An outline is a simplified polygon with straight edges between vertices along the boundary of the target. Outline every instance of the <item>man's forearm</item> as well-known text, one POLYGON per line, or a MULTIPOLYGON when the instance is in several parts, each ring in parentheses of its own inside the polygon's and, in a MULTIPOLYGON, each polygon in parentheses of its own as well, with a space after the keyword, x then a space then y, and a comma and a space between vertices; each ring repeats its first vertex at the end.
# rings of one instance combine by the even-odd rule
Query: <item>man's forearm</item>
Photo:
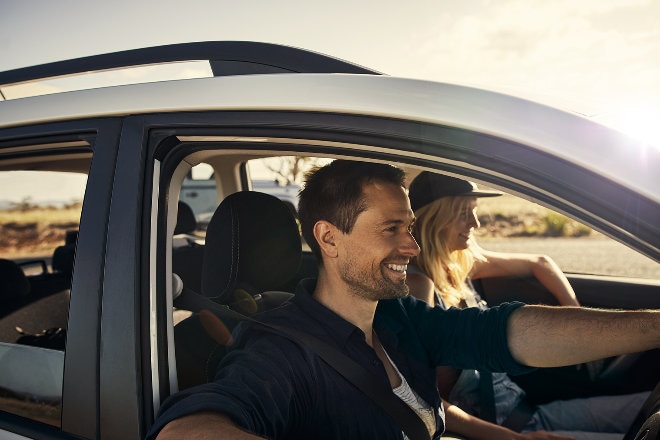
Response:
POLYGON ((205 412, 203 413, 196 413, 176 419, 166 425, 157 436, 156 440, 177 440, 181 439, 202 440, 222 439, 247 440, 262 439, 262 438, 249 433, 236 426, 227 416, 217 413, 205 412))
POLYGON ((515 359, 522 364, 539 367, 550 367, 576 364, 626 353, 638 352, 660 347, 660 310, 638 311, 616 311, 570 307, 525 306, 518 309, 511 315, 508 325, 508 339, 509 347, 515 359))

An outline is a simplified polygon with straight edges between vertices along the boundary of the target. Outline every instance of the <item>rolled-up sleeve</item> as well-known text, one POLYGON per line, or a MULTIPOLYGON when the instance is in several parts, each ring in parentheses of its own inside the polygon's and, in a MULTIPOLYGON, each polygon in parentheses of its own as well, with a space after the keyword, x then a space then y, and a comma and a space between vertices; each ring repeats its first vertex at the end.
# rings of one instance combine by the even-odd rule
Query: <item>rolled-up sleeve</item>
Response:
POLYGON ((533 371, 534 368, 520 364, 513 357, 509 349, 507 338, 507 326, 510 315, 524 304, 519 302, 504 303, 488 309, 470 308, 463 309, 455 308, 443 309, 439 307, 430 308, 426 303, 407 297, 403 304, 427 352, 436 365, 449 365, 463 369, 474 369, 495 372, 506 372, 514 375, 533 371))

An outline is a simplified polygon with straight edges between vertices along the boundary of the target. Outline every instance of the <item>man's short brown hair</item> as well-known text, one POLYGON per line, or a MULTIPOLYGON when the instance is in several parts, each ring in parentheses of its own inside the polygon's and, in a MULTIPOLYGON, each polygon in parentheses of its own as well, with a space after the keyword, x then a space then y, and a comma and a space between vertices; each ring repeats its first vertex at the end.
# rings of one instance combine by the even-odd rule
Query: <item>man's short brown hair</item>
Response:
POLYGON ((306 175, 304 188, 300 193, 298 209, 302 233, 306 241, 317 258, 322 265, 320 248, 313 234, 314 225, 321 220, 325 220, 331 223, 344 233, 350 233, 359 214, 367 208, 363 188, 365 184, 374 181, 380 181, 394 184, 404 187, 405 175, 403 169, 387 164, 342 160, 336 160, 327 165, 310 170, 306 175))

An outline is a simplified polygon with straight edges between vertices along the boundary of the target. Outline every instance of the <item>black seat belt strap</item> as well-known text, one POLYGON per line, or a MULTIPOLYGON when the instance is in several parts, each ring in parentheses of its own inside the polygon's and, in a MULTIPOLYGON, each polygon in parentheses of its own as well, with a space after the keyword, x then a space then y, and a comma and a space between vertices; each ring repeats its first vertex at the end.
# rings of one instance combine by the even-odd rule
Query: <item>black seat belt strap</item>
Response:
POLYGON ((230 322, 247 321, 267 327, 286 334, 316 354, 356 387, 369 397, 392 417, 411 440, 430 440, 430 435, 426 426, 419 416, 413 409, 394 394, 391 388, 379 381, 375 376, 353 360, 335 348, 313 336, 294 329, 266 324, 243 315, 184 287, 182 294, 175 299, 175 305, 184 309, 198 312, 204 309, 210 310, 222 319, 230 322))
POLYGON ((482 419, 492 423, 496 423, 496 412, 494 398, 494 394, 492 374, 486 371, 478 371, 479 377, 479 399, 480 416, 482 419))
POLYGON ((390 387, 386 386, 371 373, 353 360, 333 347, 313 336, 290 328, 275 326, 269 326, 291 335, 309 349, 317 355, 386 411, 399 425, 411 440, 422 439, 430 439, 430 434, 425 424, 413 409, 393 393, 390 387))

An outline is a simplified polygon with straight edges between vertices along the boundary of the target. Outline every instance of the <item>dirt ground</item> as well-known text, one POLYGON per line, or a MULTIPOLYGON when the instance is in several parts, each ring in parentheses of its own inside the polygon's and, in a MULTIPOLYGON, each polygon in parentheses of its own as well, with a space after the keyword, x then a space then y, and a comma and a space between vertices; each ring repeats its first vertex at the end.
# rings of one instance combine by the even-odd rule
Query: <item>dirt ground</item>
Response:
POLYGON ((78 223, 74 222, 69 222, 50 224, 32 222, 25 224, 9 223, 1 226, 2 233, 0 235, 0 256, 12 256, 15 258, 20 258, 33 256, 50 255, 56 247, 64 244, 66 232, 70 230, 78 230, 78 223))

